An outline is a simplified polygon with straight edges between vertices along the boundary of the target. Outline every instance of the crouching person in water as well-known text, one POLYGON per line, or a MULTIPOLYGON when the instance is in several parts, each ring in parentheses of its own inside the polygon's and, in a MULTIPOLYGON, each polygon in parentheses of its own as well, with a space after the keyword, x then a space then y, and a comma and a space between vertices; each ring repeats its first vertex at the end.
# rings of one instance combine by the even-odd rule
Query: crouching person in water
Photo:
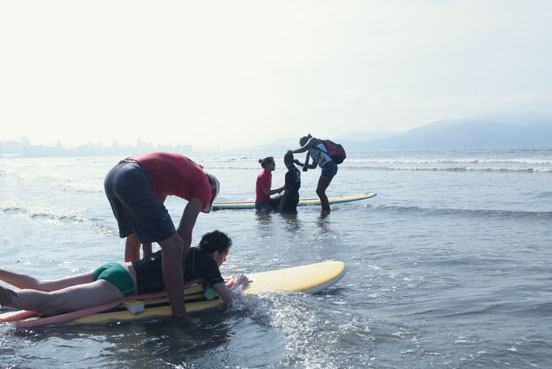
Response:
POLYGON ((271 198, 270 196, 277 193, 281 193, 284 189, 284 186, 276 189, 272 189, 272 174, 271 172, 275 170, 275 162, 273 157, 267 157, 263 159, 259 159, 259 162, 264 170, 258 175, 256 183, 256 192, 255 207, 257 211, 264 211, 271 212, 278 207, 281 198, 280 196, 271 198))
MULTIPOLYGON (((150 256, 138 261, 122 263, 108 263, 91 272, 57 280, 45 281, 39 280, 31 276, 8 271, 0 268, 0 280, 21 289, 16 291, 0 286, 0 305, 8 306, 14 308, 41 312, 47 315, 53 315, 82 309, 118 300, 124 297, 139 294, 163 291, 165 287, 162 272, 162 252, 158 251, 150 256)), ((217 230, 203 235, 198 247, 192 247, 186 259, 183 278, 184 282, 202 279, 209 283, 219 295, 224 303, 231 304, 232 298, 231 292, 226 286, 220 272, 219 267, 225 262, 233 241, 224 233, 217 230)), ((249 281, 245 275, 236 276, 234 284, 238 286, 246 285, 249 281)))

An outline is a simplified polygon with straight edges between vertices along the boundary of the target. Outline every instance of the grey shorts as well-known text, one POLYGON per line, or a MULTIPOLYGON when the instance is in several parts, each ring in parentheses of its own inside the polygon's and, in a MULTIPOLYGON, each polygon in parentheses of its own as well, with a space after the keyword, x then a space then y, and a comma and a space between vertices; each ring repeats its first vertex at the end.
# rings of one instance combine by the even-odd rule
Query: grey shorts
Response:
POLYGON ((176 233, 174 225, 166 208, 163 203, 153 192, 152 184, 148 174, 138 162, 125 160, 120 162, 109 171, 104 182, 105 191, 118 224, 120 237, 122 238, 134 233, 141 243, 147 243, 163 241, 176 233))
POLYGON ((322 170, 322 176, 327 176, 325 177, 333 178, 336 174, 338 170, 338 168, 337 164, 333 161, 329 161, 321 168, 322 170))

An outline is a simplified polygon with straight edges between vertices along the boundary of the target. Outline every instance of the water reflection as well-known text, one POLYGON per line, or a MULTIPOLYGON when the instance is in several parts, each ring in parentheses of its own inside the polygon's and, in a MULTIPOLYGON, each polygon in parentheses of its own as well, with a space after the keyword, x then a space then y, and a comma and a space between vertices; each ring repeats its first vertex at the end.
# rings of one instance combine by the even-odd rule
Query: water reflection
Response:
POLYGON ((330 212, 321 212, 317 220, 317 225, 320 229, 321 233, 324 234, 332 232, 331 227, 330 229, 331 224, 330 219, 330 212))
POLYGON ((272 220, 272 215, 275 213, 262 210, 255 210, 255 214, 257 221, 261 224, 266 225, 270 225, 272 220))
POLYGON ((18 367, 35 367, 37 359, 46 367, 88 367, 189 368, 204 368, 235 367, 239 365, 245 367, 260 367, 280 362, 285 358, 286 339, 282 332, 273 328, 270 302, 257 296, 249 296, 249 298, 239 299, 230 307, 222 307, 202 312, 192 312, 187 320, 175 320, 163 317, 150 320, 127 321, 88 325, 82 324, 68 324, 41 327, 31 330, 17 330, 9 334, 20 338, 16 341, 23 344, 11 352, 0 351, 3 365, 18 367), (34 349, 40 343, 40 350, 34 349), (77 349, 79 354, 75 355, 77 349))
POLYGON ((258 223, 259 236, 263 238, 269 238, 275 235, 279 235, 283 232, 293 238, 301 232, 302 225, 297 212, 293 213, 278 213, 262 211, 256 211, 256 219, 258 223))
MULTIPOLYGON (((79 368, 85 362, 87 367, 172 367, 184 365, 191 362, 210 362, 211 352, 225 350, 232 335, 226 307, 206 311, 193 313, 185 320, 176 320, 168 318, 160 318, 149 320, 114 322, 96 325, 85 325, 79 324, 42 327, 33 331, 21 330, 17 334, 34 343, 42 342, 42 353, 45 353, 44 345, 49 346, 56 354, 51 363, 55 367, 57 362, 79 368), (76 357, 73 349, 86 347, 86 352, 76 357)), ((211 367, 218 367, 219 363, 213 362, 211 367)))
POLYGON ((272 217, 273 213, 264 211, 255 211, 255 217, 259 226, 256 229, 259 238, 263 239, 267 239, 272 237, 277 230, 273 228, 272 221, 272 217))
POLYGON ((298 232, 300 232, 301 228, 302 225, 300 220, 299 220, 297 212, 293 213, 282 213, 280 214, 284 221, 285 230, 290 233, 294 234, 298 232))

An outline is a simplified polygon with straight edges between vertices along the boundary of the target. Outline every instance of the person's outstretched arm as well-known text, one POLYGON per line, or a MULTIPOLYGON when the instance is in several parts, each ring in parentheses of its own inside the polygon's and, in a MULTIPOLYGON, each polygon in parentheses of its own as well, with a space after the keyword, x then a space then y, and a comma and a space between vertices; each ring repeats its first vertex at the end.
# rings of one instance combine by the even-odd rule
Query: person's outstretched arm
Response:
POLYGON ((321 141, 316 138, 312 137, 305 143, 305 145, 297 149, 293 150, 289 150, 293 154, 305 152, 319 144, 320 142, 321 141))
MULTIPOLYGON (((312 163, 310 163, 307 167, 310 169, 314 169, 316 168, 318 164, 316 160, 312 159, 312 163)), ((298 167, 302 168, 304 167, 304 163, 302 163, 297 159, 295 159, 294 162, 298 167)))
MULTIPOLYGON (((232 294, 230 290, 225 283, 217 283, 212 285, 213 288, 217 293, 225 304, 230 304, 232 301, 232 294)), ((249 282, 249 280, 244 274, 234 277, 234 286, 238 286, 238 287, 247 285, 249 282)))
POLYGON ((172 311, 172 315, 175 317, 186 317, 186 312, 184 300, 184 294, 183 271, 182 260, 184 245, 184 243, 177 232, 167 239, 159 243, 162 250, 162 273, 166 291, 168 296, 172 311))
POLYGON ((168 239, 160 243, 163 251, 163 260, 162 265, 163 277, 174 317, 186 317, 186 311, 184 299, 184 283, 183 278, 186 258, 191 244, 193 230, 198 215, 202 208, 201 200, 197 198, 191 198, 185 208, 180 223, 176 233, 168 239))
POLYGON ((280 193, 284 190, 284 187, 279 187, 281 188, 273 189, 265 189, 263 190, 266 195, 269 196, 273 194, 280 193))

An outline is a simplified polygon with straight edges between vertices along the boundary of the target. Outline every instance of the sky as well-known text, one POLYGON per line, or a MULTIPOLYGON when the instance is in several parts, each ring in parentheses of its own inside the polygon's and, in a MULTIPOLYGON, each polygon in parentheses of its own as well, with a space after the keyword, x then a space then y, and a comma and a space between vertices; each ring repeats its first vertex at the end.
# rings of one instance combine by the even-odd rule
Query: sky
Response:
POLYGON ((134 144, 139 140, 161 144, 187 144, 196 147, 221 149, 254 146, 282 138, 306 135, 329 138, 356 131, 402 132, 437 120, 528 113, 552 114, 552 1, 465 0, 359 1, 338 0, 244 1, 16 1, 0 0, 0 142, 26 137, 34 144, 74 146, 89 142, 134 144))

